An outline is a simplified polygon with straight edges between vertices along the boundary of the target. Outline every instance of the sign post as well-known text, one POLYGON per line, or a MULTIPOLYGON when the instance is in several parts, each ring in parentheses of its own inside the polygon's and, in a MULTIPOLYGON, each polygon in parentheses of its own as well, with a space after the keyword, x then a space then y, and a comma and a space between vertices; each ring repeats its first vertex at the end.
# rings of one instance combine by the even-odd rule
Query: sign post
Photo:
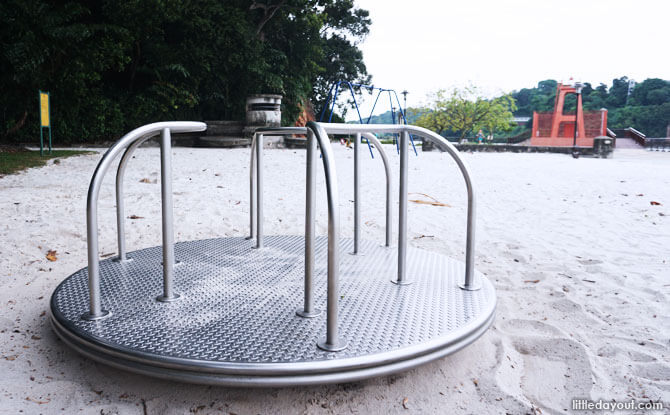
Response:
POLYGON ((40 114, 40 155, 43 155, 44 142, 43 138, 43 134, 44 128, 48 128, 48 140, 49 154, 52 154, 52 137, 51 133, 50 112, 50 97, 49 92, 44 92, 40 90, 39 92, 40 114))

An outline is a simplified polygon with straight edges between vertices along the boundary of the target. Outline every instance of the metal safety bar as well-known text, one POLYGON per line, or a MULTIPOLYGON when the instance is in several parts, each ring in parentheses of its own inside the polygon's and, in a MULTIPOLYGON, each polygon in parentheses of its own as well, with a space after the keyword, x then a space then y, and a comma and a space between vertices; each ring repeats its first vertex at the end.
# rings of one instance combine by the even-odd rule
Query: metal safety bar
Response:
POLYGON ((206 130, 206 124, 199 122, 177 121, 179 122, 160 122, 146 125, 138 128, 125 135, 109 148, 98 164, 90 182, 87 199, 87 228, 89 311, 81 317, 86 320, 98 320, 110 315, 109 311, 102 309, 101 303, 99 257, 97 209, 100 189, 105 175, 111 166, 113 161, 122 151, 127 150, 117 171, 117 217, 119 250, 119 260, 123 261, 126 257, 125 246, 125 236, 123 226, 123 177, 127 163, 135 149, 143 142, 156 135, 161 134, 161 189, 163 214, 162 218, 163 228, 163 262, 164 292, 160 299, 164 301, 170 301, 178 297, 173 291, 174 242, 172 213, 171 152, 171 133, 180 133, 202 131, 206 130))
MULTIPOLYGON (((290 135, 308 135, 309 131, 308 127, 270 127, 268 128, 259 128, 254 135, 251 142, 250 169, 250 206, 249 227, 250 231, 248 239, 259 238, 257 226, 257 223, 263 221, 263 208, 259 210, 257 200, 260 194, 263 190, 263 186, 257 186, 257 179, 258 171, 262 169, 262 160, 259 166, 256 155, 258 154, 257 143, 261 140, 263 135, 273 134, 290 135)), ((392 179, 390 163, 385 151, 377 138, 372 133, 363 133, 362 137, 366 139, 371 145, 378 149, 382 159, 385 171, 386 181, 386 234, 385 245, 390 247, 392 236, 392 195, 391 191, 392 179)), ((354 168, 354 186, 356 189, 356 183, 360 178, 360 169, 354 168)), ((360 197, 354 196, 354 206, 355 212, 359 207, 360 197)), ((360 224, 355 221, 355 225, 354 234, 360 235, 356 228, 360 229, 360 224)), ((359 152, 354 145, 354 153, 355 155, 359 152)), ((264 237, 261 230, 260 240, 264 237)))
POLYGON ((408 143, 409 133, 405 131, 400 132, 399 148, 400 164, 399 187, 399 214, 398 237, 398 267, 396 280, 392 281, 396 284, 401 285, 407 285, 413 282, 408 280, 406 274, 407 240, 407 230, 408 188, 408 143))
MULTIPOLYGON (((400 134, 399 147, 400 152, 399 209, 398 254, 398 269, 395 283, 402 285, 411 283, 406 274, 407 238, 407 220, 408 196, 407 192, 408 168, 408 147, 410 135, 416 135, 433 142, 444 149, 455 161, 464 179, 468 196, 465 271, 464 282, 459 285, 463 290, 478 290, 481 286, 475 278, 474 267, 475 222, 476 202, 475 193, 469 171, 459 152, 452 144, 442 137, 431 131, 423 128, 409 125, 393 125, 375 124, 371 125, 318 123, 327 133, 352 135, 360 133, 366 138, 376 140, 372 133, 393 133, 400 134)), ((387 223, 386 228, 387 246, 390 245, 391 230, 390 221, 390 172, 386 156, 382 149, 381 153, 387 172, 387 223)), ((251 222, 252 236, 254 227, 253 221, 262 222, 262 210, 253 216, 254 208, 253 195, 262 193, 262 185, 254 187, 253 169, 250 178, 252 194, 251 207, 251 222)), ((274 133, 279 134, 288 132, 298 134, 306 134, 306 129, 299 127, 284 127, 287 128, 259 129, 259 133, 274 133)), ((355 221, 354 239, 360 233, 355 230, 361 225, 355 221)), ((254 154, 253 150, 251 163, 254 167, 254 154)), ((256 163, 256 170, 260 167, 256 163)))
POLYGON ((313 277, 315 250, 316 160, 317 142, 321 150, 322 160, 324 167, 328 204, 328 239, 327 328, 326 337, 318 342, 317 346, 324 350, 333 352, 345 349, 347 344, 338 337, 338 293, 339 257, 339 199, 335 163, 331 145, 327 135, 317 123, 309 122, 306 127, 262 128, 257 130, 252 141, 250 183, 251 198, 250 203, 250 230, 253 237, 255 215, 256 247, 263 248, 263 150, 263 134, 305 134, 307 138, 305 239, 305 273, 304 308, 296 311, 298 315, 304 317, 314 317, 320 314, 313 306, 313 277), (253 199, 255 193, 255 204, 253 199))
POLYGON ((402 284, 408 282, 406 278, 407 221, 407 206, 408 146, 410 134, 419 136, 435 143, 450 155, 456 163, 465 181, 468 199, 467 218, 465 271, 464 282, 458 285, 465 290, 477 290, 481 288, 480 282, 475 279, 474 260, 476 198, 472 181, 468 168, 455 147, 443 137, 427 129, 409 125, 393 125, 377 124, 371 125, 319 123, 324 130, 333 134, 384 133, 401 134, 400 145, 399 211, 398 250, 398 273, 396 283, 402 284))
MULTIPOLYGON (((264 134, 289 134, 306 135, 308 149, 307 153, 305 239, 304 290, 304 305, 295 312, 301 317, 310 318, 320 315, 320 311, 313 306, 313 289, 315 225, 316 164, 311 158, 316 150, 316 141, 309 138, 314 132, 306 127, 275 127, 273 128, 261 128, 257 130, 252 139, 252 148, 250 162, 250 240, 255 235, 257 240, 256 247, 262 247, 263 235, 262 226, 263 218, 262 195, 263 191, 262 176, 262 157, 258 157, 258 146, 262 144, 262 138, 264 134), (262 181, 257 181, 260 176, 262 181)), ((386 184, 386 231, 385 246, 390 247, 392 236, 392 192, 391 167, 387 156, 380 142, 373 134, 366 133, 362 136, 379 151, 385 168, 386 184)), ((354 170, 354 209, 355 213, 354 230, 354 253, 358 255, 360 244, 360 207, 361 201, 359 187, 361 170, 355 161, 354 170)), ((354 148, 355 160, 360 160, 360 149, 355 143, 354 148)), ((360 146, 360 134, 355 139, 360 146)))
POLYGON ((314 240, 315 196, 315 174, 316 142, 320 146, 325 176, 328 205, 328 234, 327 285, 327 319, 326 323, 327 329, 325 338, 318 342, 318 347, 324 350, 333 352, 342 350, 346 348, 346 342, 338 337, 339 268, 339 199, 337 177, 333 152, 328 136, 320 124, 310 121, 306 126, 312 131, 307 136, 307 167, 306 171, 307 179, 306 217, 311 219, 310 228, 312 232, 306 234, 306 247, 310 246, 310 251, 306 249, 305 262, 313 261, 314 255, 314 240))
MULTIPOLYGON (((385 247, 391 247, 392 231, 392 176, 390 163, 380 141, 371 133, 363 133, 362 136, 378 150, 381 156, 385 170, 386 182, 386 208, 385 215, 386 219, 385 226, 385 247)), ((360 215, 355 225, 356 228, 360 228, 360 215)), ((358 198, 355 196, 355 208, 358 208, 359 204, 358 198)), ((359 173, 355 173, 355 178, 360 179, 359 173)), ((360 234, 360 232, 356 232, 355 234, 360 234)))
MULTIPOLYGON (((420 136, 439 145, 454 159, 464 178, 468 195, 465 274, 464 281, 460 286, 466 290, 475 290, 480 288, 480 284, 475 280, 474 265, 475 219, 476 200, 471 178, 467 167, 454 146, 444 138, 424 128, 407 125, 386 125, 380 124, 368 125, 319 123, 327 133, 348 135, 360 133, 365 137, 369 139, 372 133, 397 133, 401 135, 400 144, 400 182, 398 256, 398 274, 396 282, 401 284, 409 282, 406 277, 407 218, 407 185, 408 163, 407 156, 409 134, 420 136), (402 138, 405 131, 408 137, 402 138)), ((255 206, 253 196, 262 193, 262 186, 255 187, 254 175, 258 168, 257 164, 250 175, 251 202, 250 228, 253 236, 254 220, 262 223, 262 210, 254 215, 255 206)), ((284 127, 286 128, 260 129, 259 132, 280 134, 285 133, 306 134, 306 129, 301 127, 284 127)), ((390 245, 389 240, 391 231, 390 220, 390 191, 387 190, 387 246, 390 245)), ((388 162, 382 150, 381 152, 387 171, 387 189, 390 182, 390 175, 388 171, 388 162)), ((251 166, 254 167, 254 152, 252 152, 251 166)), ((359 224, 355 222, 355 236, 357 235, 356 228, 359 224)))
MULTIPOLYGON (((313 306, 313 282, 315 249, 316 173, 316 158, 317 142, 320 147, 326 175, 326 182, 328 197, 329 224, 328 229, 328 271, 327 326, 326 338, 318 343, 318 347, 328 351, 341 351, 347 346, 337 335, 338 306, 339 228, 339 206, 337 190, 337 179, 332 151, 327 133, 316 123, 310 122, 307 127, 263 128, 257 130, 253 137, 250 164, 250 238, 256 235, 256 248, 263 247, 263 159, 262 154, 263 136, 267 134, 298 134, 307 135, 305 240, 304 306, 296 311, 297 315, 308 318, 319 316, 321 312, 313 306)), ((391 236, 391 173, 388 159, 379 141, 371 134, 365 134, 366 140, 377 148, 383 159, 386 176, 386 246, 390 246, 391 236)), ((355 253, 358 253, 360 234, 360 197, 359 186, 360 182, 359 149, 361 134, 357 134, 354 148, 355 158, 354 174, 355 212, 355 253)))
POLYGON ((126 149, 119 163, 116 176, 116 201, 117 231, 118 255, 115 260, 119 262, 128 262, 133 260, 127 257, 127 252, 125 242, 125 216, 124 193, 124 178, 127 164, 132 157, 136 149, 153 136, 144 136, 136 141, 128 147, 126 149))
MULTIPOLYGON (((258 165, 257 160, 258 147, 257 143, 260 143, 262 148, 263 139, 263 135, 277 134, 286 135, 292 134, 295 135, 306 135, 309 130, 305 127, 271 127, 267 128, 261 128, 257 129, 252 138, 251 145, 250 168, 250 234, 248 239, 252 239, 256 233, 257 238, 258 234, 256 227, 257 223, 257 216, 262 217, 262 208, 259 216, 257 206, 257 199, 258 193, 262 192, 262 184, 260 187, 256 186, 258 170, 262 170, 262 164, 258 165)), ((262 229, 260 237, 262 241, 262 229)))

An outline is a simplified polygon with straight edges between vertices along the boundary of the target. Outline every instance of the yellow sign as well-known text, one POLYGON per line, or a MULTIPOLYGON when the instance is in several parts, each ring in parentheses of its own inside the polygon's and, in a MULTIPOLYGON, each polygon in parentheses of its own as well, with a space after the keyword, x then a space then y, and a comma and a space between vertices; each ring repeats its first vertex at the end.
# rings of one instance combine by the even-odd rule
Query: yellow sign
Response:
POLYGON ((40 92, 40 111, 41 127, 49 127, 50 123, 49 116, 49 94, 40 92))

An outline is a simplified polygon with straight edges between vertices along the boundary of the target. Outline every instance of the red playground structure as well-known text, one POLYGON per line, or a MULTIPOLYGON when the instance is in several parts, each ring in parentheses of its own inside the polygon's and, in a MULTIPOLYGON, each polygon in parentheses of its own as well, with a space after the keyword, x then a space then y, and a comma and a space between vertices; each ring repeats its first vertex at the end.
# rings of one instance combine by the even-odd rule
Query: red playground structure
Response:
POLYGON ((577 126, 576 146, 593 147, 594 137, 605 136, 607 132, 607 110, 603 109, 595 111, 583 111, 582 96, 573 85, 565 85, 558 83, 555 104, 553 112, 534 112, 532 128, 531 145, 536 146, 572 146, 575 132, 575 126, 577 126), (567 94, 577 94, 577 111, 564 112, 565 98, 567 94))

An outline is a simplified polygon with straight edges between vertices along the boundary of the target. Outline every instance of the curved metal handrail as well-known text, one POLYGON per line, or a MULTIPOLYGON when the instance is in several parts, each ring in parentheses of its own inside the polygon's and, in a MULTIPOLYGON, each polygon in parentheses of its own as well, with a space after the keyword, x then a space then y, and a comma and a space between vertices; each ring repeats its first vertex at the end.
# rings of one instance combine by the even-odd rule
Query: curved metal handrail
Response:
POLYGON ((252 141, 252 153, 250 163, 250 189, 251 233, 253 237, 254 206, 257 214, 256 231, 257 236, 256 245, 260 249, 263 245, 262 218, 262 192, 263 188, 262 163, 263 134, 307 134, 306 189, 305 240, 305 302, 303 308, 296 311, 298 315, 309 318, 319 315, 319 311, 314 308, 312 302, 314 260, 315 256, 315 231, 314 227, 316 183, 316 158, 317 142, 320 147, 325 174, 328 208, 327 323, 326 337, 317 343, 319 348, 329 351, 339 351, 345 349, 347 344, 338 337, 338 321, 339 249, 339 199, 336 169, 332 147, 327 134, 318 123, 309 122, 306 127, 262 128, 257 130, 252 141), (252 197, 256 193, 255 204, 252 197))
MULTIPOLYGON (((252 147, 250 161, 250 239, 256 233, 256 248, 263 247, 262 214, 263 178, 262 158, 263 134, 303 134, 307 135, 305 241, 305 251, 304 306, 296 311, 299 316, 308 318, 317 316, 321 313, 313 307, 313 278, 315 247, 315 207, 316 179, 315 162, 317 141, 321 148, 326 179, 329 217, 328 234, 328 277, 327 300, 327 329, 326 338, 317 344, 320 348, 330 351, 340 351, 347 346, 337 335, 339 268, 339 207, 337 191, 337 179, 330 142, 326 130, 313 121, 305 127, 287 127, 263 128, 256 130, 252 140, 252 147)), ((383 160, 386 178, 386 246, 390 246, 392 232, 391 223, 392 211, 390 163, 381 144, 374 135, 366 133, 365 138, 377 148, 383 160)), ((358 180, 359 172, 356 158, 355 165, 355 193, 358 193, 358 180)), ((358 148, 361 136, 357 134, 355 145, 355 158, 359 155, 358 148)), ((359 223, 355 221, 355 242, 357 242, 359 234, 359 223)), ((356 209, 360 201, 356 196, 356 209)))
MULTIPOLYGON (((90 310, 81 317, 88 320, 97 320, 109 315, 108 311, 102 310, 100 296, 100 281, 97 208, 99 194, 103 179, 113 161, 122 151, 136 142, 163 132, 162 153, 170 152, 170 133, 177 133, 203 131, 207 128, 205 123, 181 121, 179 122, 161 122, 144 125, 126 134, 107 150, 98 164, 93 175, 89 186, 87 200, 87 234, 88 256, 88 282, 90 310)), ((167 184, 162 180, 162 189, 164 196, 167 184)), ((162 168, 162 173, 168 173, 166 168, 162 168)), ((164 216, 164 228, 166 228, 164 216)))
MULTIPOLYGON (((328 205, 328 223, 327 296, 327 325, 326 338, 318 342, 318 347, 327 351, 339 351, 346 348, 346 342, 338 338, 339 270, 339 199, 336 169, 332 147, 327 134, 318 122, 309 121, 306 126, 314 133, 307 135, 307 209, 306 218, 313 217, 315 208, 314 198, 309 196, 315 194, 316 179, 312 167, 315 163, 316 143, 320 146, 325 176, 328 205)), ((307 262, 309 257, 314 258, 313 242, 311 252, 306 251, 305 261, 307 262)), ((306 237, 314 236, 306 232, 306 237)))
POLYGON ((362 135, 376 148, 378 149, 382 159, 386 176, 386 222, 385 245, 390 248, 392 236, 392 193, 391 166, 385 151, 384 151, 380 142, 372 133, 363 133, 362 135))
POLYGON ((256 186, 257 176, 256 160, 258 151, 262 152, 262 148, 259 150, 256 144, 259 139, 262 141, 263 135, 270 134, 280 134, 284 135, 291 134, 307 135, 308 131, 307 127, 263 127, 256 129, 252 137, 251 144, 250 167, 250 228, 250 234, 248 239, 252 239, 257 233, 257 248, 259 241, 262 246, 262 228, 259 236, 257 230, 257 197, 259 200, 262 196, 262 186, 259 190, 256 186))
MULTIPOLYGON (((461 288, 468 290, 479 289, 480 285, 475 279, 474 264, 475 222, 476 198, 469 170, 457 149, 447 140, 433 132, 424 128, 409 125, 361 124, 343 124, 319 123, 327 133, 335 134, 380 133, 413 134, 432 141, 443 149, 454 159, 464 178, 468 195, 466 243, 465 278, 461 288)), ((399 270, 398 281, 402 281, 404 277, 403 266, 407 242, 406 237, 406 221, 407 199, 406 191, 402 190, 400 197, 401 205, 399 219, 400 223, 399 236, 399 270)), ((254 215, 255 204, 253 200, 254 193, 260 194, 259 188, 254 190, 254 173, 256 169, 252 168, 250 173, 251 207, 250 229, 252 230, 252 237, 254 228, 253 219, 259 215, 254 215)), ((293 129, 299 134, 303 134, 304 130, 300 127, 281 127, 265 129, 262 132, 273 133, 281 133, 285 132, 284 128, 293 129)), ((401 179, 407 172, 407 160, 404 161, 401 153, 401 179)), ((251 167, 254 167, 254 156, 252 151, 251 167)), ((406 187, 406 181, 401 180, 401 187, 406 187)), ((387 234, 390 227, 387 225, 387 234)))
POLYGON ((116 203, 117 225, 117 234, 118 254, 117 261, 122 262, 129 261, 126 254, 125 237, 125 215, 124 192, 124 179, 127 163, 132 157, 136 149, 144 143, 157 135, 152 134, 151 135, 145 136, 139 139, 129 146, 126 149, 122 156, 117 169, 115 188, 116 190, 116 203))
MULTIPOLYGON (((475 195, 468 169, 454 146, 442 137, 423 128, 404 125, 362 125, 330 124, 310 122, 307 127, 279 127, 258 129, 252 138, 252 153, 250 161, 250 228, 252 237, 256 218, 257 247, 262 247, 262 143, 264 134, 307 134, 307 182, 305 262, 305 308, 297 312, 304 317, 313 317, 319 313, 311 307, 312 278, 314 255, 314 232, 315 158, 317 141, 321 148, 327 185, 329 219, 328 234, 328 283, 327 332, 326 339, 319 343, 319 347, 331 351, 340 350, 346 346, 338 339, 337 332, 338 270, 339 266, 339 208, 337 190, 337 178, 328 133, 341 134, 357 134, 357 143, 362 136, 378 148, 383 160, 387 179, 386 194, 386 245, 389 246, 392 232, 391 223, 391 180, 390 165, 381 144, 371 133, 401 133, 400 152, 401 158, 399 235, 398 252, 398 280, 393 282, 404 284, 407 238, 407 155, 410 133, 432 141, 447 151, 457 163, 465 180, 468 193, 468 207, 465 282, 461 287, 468 290, 479 289, 478 284, 474 280, 474 233, 475 195)), ((100 309, 99 288, 99 272, 97 261, 97 213, 91 206, 95 205, 101 181, 113 158, 127 147, 117 172, 117 223, 119 227, 119 260, 125 260, 125 247, 123 225, 123 179, 126 165, 136 148, 159 131, 163 131, 162 154, 169 148, 169 128, 164 125, 177 123, 156 123, 133 131, 122 138, 103 157, 91 182, 87 220, 89 241, 89 288, 91 295, 91 312, 83 318, 96 319, 104 317, 106 312, 100 309)), ((174 255, 172 235, 171 190, 169 184, 170 159, 162 157, 162 180, 164 252, 164 301, 175 298, 171 294, 171 278, 172 268, 167 265, 174 263, 174 255)), ((201 123, 189 123, 192 128, 174 132, 201 131, 207 127, 201 123)))
MULTIPOLYGON (((370 133, 387 133, 414 134, 434 142, 447 152, 455 161, 464 178, 468 195, 467 225, 466 238, 465 280, 461 287, 466 290, 475 290, 480 288, 480 284, 475 279, 474 267, 475 221, 476 199, 472 180, 467 166, 455 146, 439 135, 425 128, 408 125, 395 125, 375 124, 371 125, 349 124, 336 124, 322 123, 323 128, 329 132, 335 134, 370 133)), ((401 225, 399 231, 399 263, 403 261, 401 251, 406 243, 402 244, 403 234, 406 240, 406 230, 402 227, 403 217, 403 205, 407 206, 407 192, 400 191, 400 219, 401 225)), ((407 141, 406 139, 404 145, 401 145, 401 191, 406 178, 406 157, 403 157, 403 150, 406 154, 407 141), (403 168, 403 158, 405 162, 403 168)), ((401 267, 399 264, 399 273, 401 267)))
MULTIPOLYGON (((257 151, 256 144, 259 136, 261 137, 267 134, 298 135, 308 135, 308 127, 266 127, 257 129, 252 138, 251 144, 250 165, 250 171, 249 175, 250 181, 250 215, 249 220, 250 224, 249 228, 250 232, 248 239, 252 239, 256 233, 257 240, 259 238, 257 225, 260 214, 257 211, 257 198, 261 198, 262 188, 257 188, 257 151)), ((380 153, 384 165, 386 178, 386 231, 385 246, 391 246, 392 231, 391 220, 392 195, 391 190, 392 182, 391 177, 390 162, 379 140, 372 133, 363 133, 364 137, 371 142, 380 153)), ((263 236, 261 231, 260 237, 261 241, 263 236)), ((326 130, 327 133, 331 132, 326 130)))

